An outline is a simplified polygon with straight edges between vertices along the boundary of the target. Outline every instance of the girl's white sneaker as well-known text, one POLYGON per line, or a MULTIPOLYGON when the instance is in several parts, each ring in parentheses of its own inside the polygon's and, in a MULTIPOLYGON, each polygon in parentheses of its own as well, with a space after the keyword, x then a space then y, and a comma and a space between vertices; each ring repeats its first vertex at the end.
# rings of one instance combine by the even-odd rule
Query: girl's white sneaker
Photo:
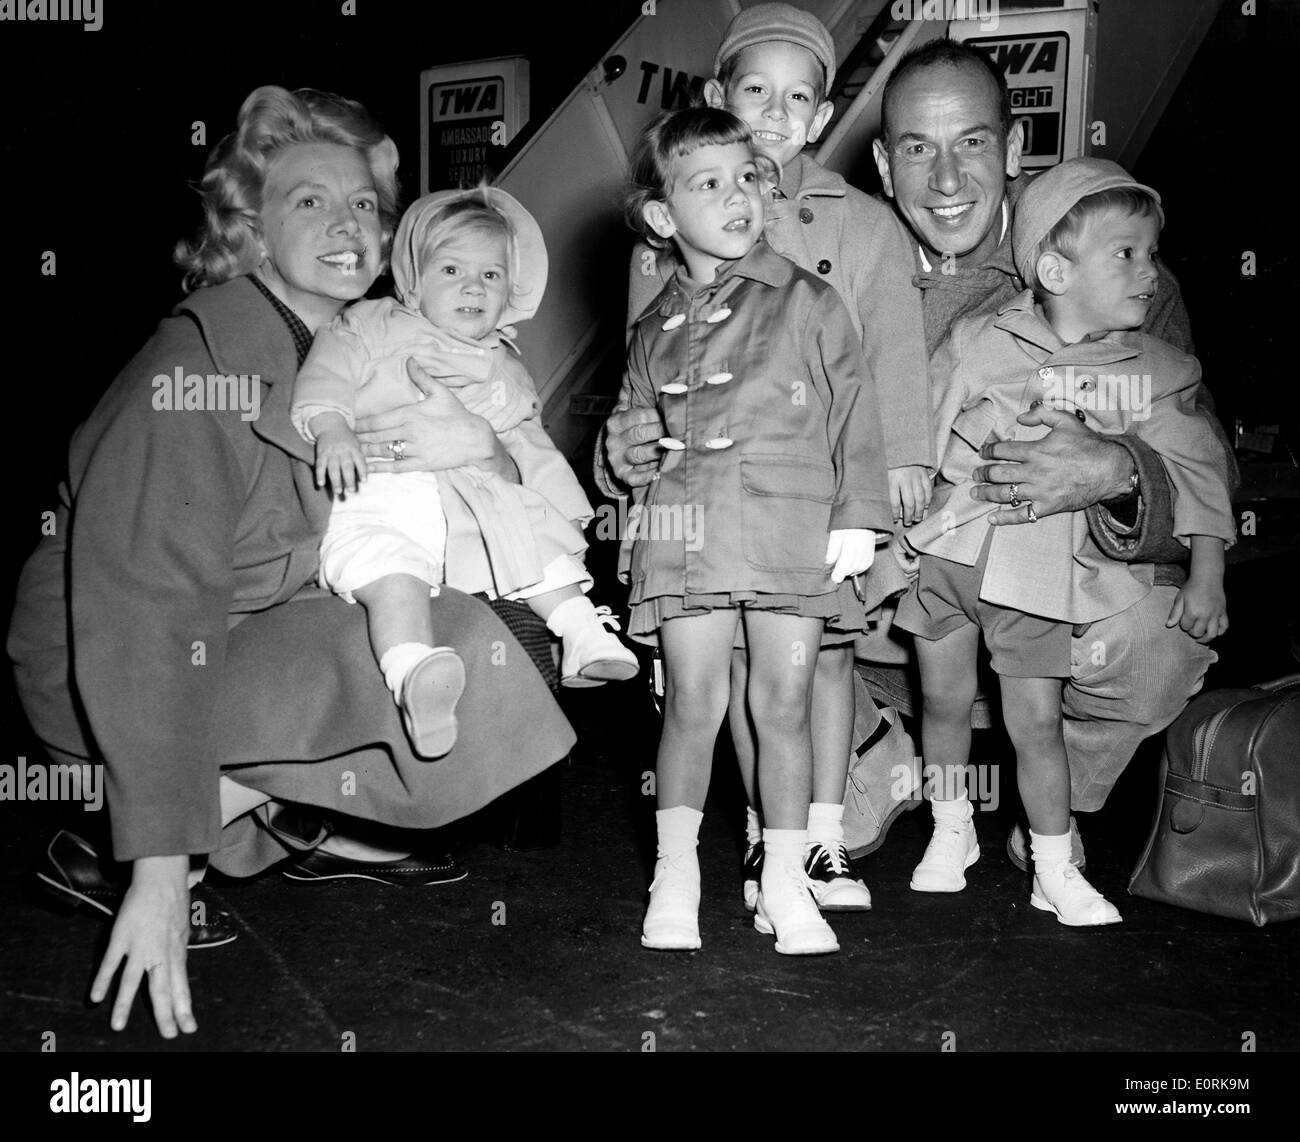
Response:
POLYGON ((1092 887, 1076 866, 1067 861, 1036 865, 1030 904, 1037 909, 1054 913, 1060 923, 1070 926, 1099 926, 1119 923, 1123 921, 1117 909, 1092 887))
POLYGON ((650 901, 644 921, 641 942, 643 947, 659 950, 696 950, 702 946, 698 923, 700 896, 700 872, 696 853, 693 849, 671 857, 661 857, 656 862, 654 879, 650 888, 650 901))
POLYGON ((754 928, 762 934, 776 936, 775 951, 785 955, 817 955, 838 952, 839 945, 834 932, 823 918, 808 888, 802 867, 789 868, 776 865, 768 852, 765 859, 757 901, 754 928))

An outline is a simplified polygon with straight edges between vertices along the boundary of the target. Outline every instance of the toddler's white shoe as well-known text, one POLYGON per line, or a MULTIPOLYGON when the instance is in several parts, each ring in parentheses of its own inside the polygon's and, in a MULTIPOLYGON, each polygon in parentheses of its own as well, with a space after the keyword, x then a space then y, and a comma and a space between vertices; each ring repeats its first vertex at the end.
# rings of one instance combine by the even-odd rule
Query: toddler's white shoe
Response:
POLYGON ((1054 913, 1060 923, 1070 926, 1096 926, 1120 923, 1122 919, 1117 909, 1092 887, 1076 866, 1068 861, 1036 864, 1031 897, 1032 907, 1054 913))
POLYGON ((619 629, 619 623, 607 605, 593 609, 592 621, 584 623, 575 630, 568 630, 564 636, 561 675, 562 686, 574 688, 597 686, 609 681, 629 680, 639 672, 638 659, 605 625, 619 629))
POLYGON ((802 868, 797 865, 793 868, 775 864, 768 853, 765 859, 757 901, 754 928, 762 934, 776 936, 775 951, 785 955, 817 955, 838 952, 839 945, 834 932, 822 917, 810 893, 802 868))
POLYGON ((454 710, 465 687, 466 677, 463 661, 453 649, 437 648, 411 669, 402 685, 399 703, 405 728, 415 753, 426 758, 438 758, 448 753, 455 743, 459 729, 454 710))
POLYGON ((659 858, 656 863, 654 879, 650 888, 650 902, 643 924, 641 943, 644 948, 660 950, 695 950, 701 947, 698 920, 700 897, 700 872, 696 853, 693 848, 676 856, 659 858))
POLYGON ((924 856, 913 872, 910 884, 912 890, 921 892, 948 893, 961 891, 966 885, 964 871, 979 860, 980 850, 969 801, 963 800, 959 802, 932 802, 934 817, 934 830, 924 856), (956 805, 963 806, 960 810, 952 809, 956 805))

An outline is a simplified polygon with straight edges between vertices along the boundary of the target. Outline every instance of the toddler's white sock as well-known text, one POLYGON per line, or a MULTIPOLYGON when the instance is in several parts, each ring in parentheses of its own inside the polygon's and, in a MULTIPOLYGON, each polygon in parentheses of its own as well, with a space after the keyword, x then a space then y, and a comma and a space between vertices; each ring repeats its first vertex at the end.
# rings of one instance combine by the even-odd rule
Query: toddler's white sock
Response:
POLYGON ((599 621, 594 606, 585 594, 564 601, 557 605, 546 622, 549 629, 559 638, 567 642, 572 634, 599 621))
POLYGON ((746 806, 746 835, 747 845, 752 846, 758 844, 762 838, 761 824, 757 813, 754 808, 746 806))
POLYGON ((837 804, 813 802, 809 805, 807 836, 809 844, 820 843, 828 848, 844 844, 844 839, 842 820, 844 808, 842 803, 837 804))
POLYGON ((427 644, 415 642, 396 644, 382 655, 379 665, 387 685, 396 700, 400 698, 402 685, 407 677, 417 664, 429 656, 435 648, 427 644))

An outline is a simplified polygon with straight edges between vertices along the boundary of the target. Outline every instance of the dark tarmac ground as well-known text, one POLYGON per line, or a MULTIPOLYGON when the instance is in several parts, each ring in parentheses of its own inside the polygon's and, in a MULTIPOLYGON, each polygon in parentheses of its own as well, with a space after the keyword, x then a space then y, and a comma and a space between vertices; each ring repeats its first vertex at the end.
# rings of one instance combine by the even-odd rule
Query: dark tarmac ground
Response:
MULTIPOLYGON (((754 929, 739 896, 743 805, 729 752, 720 746, 701 838, 703 950, 687 954, 644 951, 638 939, 653 851, 653 799, 642 794, 643 773, 653 767, 655 720, 641 682, 564 695, 581 740, 573 759, 554 770, 562 811, 562 838, 554 847, 514 852, 500 846, 501 822, 478 817, 445 833, 471 875, 451 886, 404 890, 358 880, 305 886, 271 873, 249 883, 210 878, 216 898, 243 926, 237 942, 189 957, 199 1034, 163 1045, 139 1001, 125 1033, 110 1032, 107 1005, 92 1010, 84 1000, 107 926, 84 914, 58 915, 30 904, 24 877, 58 819, 48 806, 0 803, 0 916, 0 1050, 36 1051, 45 1032, 55 1032, 59 1051, 336 1051, 350 1032, 358 1050, 640 1051, 650 1042, 660 1051, 800 1050, 937 1051, 948 1040, 961 1051, 1237 1051, 1250 1031, 1260 1052, 1300 1048, 1300 926, 1290 923, 1261 928, 1130 897, 1125 887, 1155 808, 1160 738, 1144 745, 1103 811, 1081 820, 1092 882, 1121 908, 1123 925, 1097 930, 1069 929, 1028 905, 1028 881, 1007 860, 1002 846, 1016 810, 1009 751, 991 732, 976 735, 981 761, 1001 765, 1000 806, 975 815, 983 853, 961 894, 934 897, 909 891, 908 878, 929 837, 928 810, 903 814, 880 850, 857 863, 875 899, 872 912, 831 916, 843 950, 829 957, 787 958, 754 929)), ((1229 600, 1240 600, 1207 686, 1244 684, 1292 672, 1289 621, 1280 622, 1276 603, 1289 579, 1289 560, 1271 559, 1229 568, 1229 600)))

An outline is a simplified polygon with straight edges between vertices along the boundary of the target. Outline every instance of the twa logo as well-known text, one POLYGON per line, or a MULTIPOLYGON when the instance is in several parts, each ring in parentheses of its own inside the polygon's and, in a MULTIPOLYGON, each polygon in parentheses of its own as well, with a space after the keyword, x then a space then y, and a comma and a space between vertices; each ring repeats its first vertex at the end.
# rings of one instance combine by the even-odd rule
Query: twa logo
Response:
POLYGON ((433 119, 439 122, 479 118, 499 114, 504 105, 504 81, 499 77, 485 77, 434 86, 430 90, 430 103, 433 119))

